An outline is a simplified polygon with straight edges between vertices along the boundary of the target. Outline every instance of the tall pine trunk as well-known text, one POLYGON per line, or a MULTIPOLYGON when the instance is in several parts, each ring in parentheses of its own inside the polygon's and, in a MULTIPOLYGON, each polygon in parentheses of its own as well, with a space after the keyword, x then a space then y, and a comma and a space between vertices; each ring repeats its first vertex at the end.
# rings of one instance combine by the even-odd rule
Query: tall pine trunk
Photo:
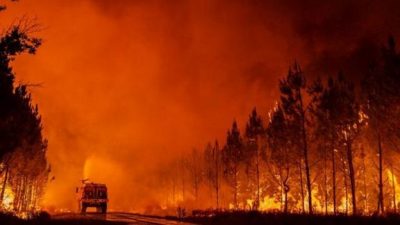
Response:
POLYGON ((2 189, 0 195, 0 203, 3 202, 5 193, 5 191, 7 184, 8 178, 9 168, 7 164, 5 167, 5 174, 2 186, 2 189))
POLYGON ((216 200, 216 208, 218 211, 219 207, 219 162, 218 164, 219 160, 219 153, 217 149, 216 148, 215 159, 215 167, 216 165, 215 172, 215 179, 216 183, 215 184, 216 200))
POLYGON ((367 193, 366 176, 366 172, 365 159, 365 155, 363 147, 362 150, 362 161, 363 177, 363 184, 364 200, 364 213, 367 213, 368 212, 368 208, 367 193))
POLYGON ((384 213, 384 207, 383 188, 383 158, 382 154, 381 137, 379 133, 378 135, 378 146, 379 164, 379 183, 378 204, 378 212, 380 213, 384 213))
POLYGON ((349 204, 348 195, 348 187, 347 178, 346 167, 345 160, 342 160, 343 172, 344 183, 345 193, 345 213, 347 216, 348 212, 348 202, 349 204))
POLYGON ((327 175, 327 157, 326 155, 327 153, 325 148, 324 153, 324 190, 325 188, 324 193, 324 199, 325 213, 327 216, 328 212, 328 192, 327 175))
POLYGON ((303 149, 303 154, 305 166, 306 180, 307 189, 308 195, 308 202, 309 214, 313 214, 312 197, 312 191, 311 184, 310 171, 308 155, 308 144, 307 140, 306 123, 305 113, 303 103, 301 92, 302 91, 298 90, 299 100, 300 98, 301 116, 301 122, 303 149))
POLYGON ((304 200, 305 200, 304 195, 304 191, 303 178, 302 173, 303 175, 302 168, 302 162, 303 161, 299 160, 299 166, 300 182, 300 187, 302 208, 302 213, 306 212, 305 211, 305 209, 304 200))
POLYGON ((336 168, 335 155, 335 151, 333 143, 332 144, 331 148, 332 160, 332 183, 333 201, 333 212, 336 216, 337 212, 337 205, 336 188, 336 168))
POLYGON ((393 210, 395 214, 397 210, 396 201, 396 192, 395 179, 393 167, 391 164, 391 173, 392 187, 393 195, 392 193, 393 197, 393 210))
POLYGON ((259 164, 259 152, 258 147, 257 145, 256 166, 256 179, 257 193, 256 200, 255 205, 256 203, 256 208, 254 209, 258 210, 260 202, 260 181, 259 164))
POLYGON ((234 194, 233 198, 234 202, 234 209, 238 209, 238 180, 237 176, 238 174, 237 165, 235 165, 234 168, 234 194))
POLYGON ((352 200, 352 212, 353 214, 357 214, 356 197, 356 190, 355 175, 353 161, 353 157, 352 150, 351 141, 347 141, 346 145, 347 149, 347 155, 349 170, 349 175, 351 188, 352 200))

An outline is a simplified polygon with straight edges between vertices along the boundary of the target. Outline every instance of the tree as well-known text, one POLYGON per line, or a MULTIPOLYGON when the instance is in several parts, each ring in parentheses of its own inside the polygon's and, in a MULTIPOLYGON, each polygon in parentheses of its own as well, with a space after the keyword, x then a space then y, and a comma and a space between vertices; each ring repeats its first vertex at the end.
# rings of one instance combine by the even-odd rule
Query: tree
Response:
POLYGON ((240 165, 243 161, 243 141, 238 127, 236 121, 234 121, 230 130, 227 134, 226 144, 223 150, 224 174, 232 190, 233 194, 233 205, 235 209, 239 208, 238 200, 239 188, 239 175, 240 165))
POLYGON ((313 96, 311 111, 315 117, 316 125, 316 129, 315 130, 318 137, 324 145, 323 148, 330 148, 332 164, 333 178, 334 212, 336 214, 336 189, 335 158, 335 148, 341 149, 339 148, 344 145, 346 148, 344 154, 347 160, 352 196, 352 200, 353 214, 357 213, 356 198, 356 186, 353 155, 353 150, 352 146, 354 139, 358 136, 365 121, 361 118, 360 111, 360 106, 356 99, 354 85, 350 82, 346 81, 342 73, 339 73, 337 79, 329 78, 327 87, 323 88, 319 80, 310 88, 310 92, 313 96))
POLYGON ((200 153, 197 149, 193 149, 188 159, 188 167, 191 179, 193 190, 194 196, 196 201, 198 200, 200 185, 202 181, 202 169, 203 167, 200 153))
POLYGON ((398 117, 400 110, 398 106, 400 102, 400 94, 397 89, 400 85, 400 56, 396 50, 396 45, 393 37, 390 37, 388 41, 388 46, 383 48, 380 57, 371 65, 370 72, 365 75, 361 83, 362 91, 362 110, 368 119, 367 132, 371 136, 370 143, 376 146, 379 158, 378 169, 379 180, 378 185, 378 212, 382 214, 385 210, 384 205, 383 175, 384 153, 383 144, 385 143, 390 146, 396 147, 393 143, 399 139, 399 135, 400 121, 398 117))
POLYGON ((306 108, 304 103, 302 91, 306 88, 306 80, 304 74, 299 66, 296 62, 295 65, 289 69, 288 75, 280 81, 280 87, 282 107, 286 117, 292 133, 293 141, 297 142, 296 144, 298 149, 301 151, 304 163, 306 180, 306 184, 308 196, 308 210, 311 215, 313 213, 310 171, 309 156, 309 150, 307 133, 306 124, 306 108))
POLYGON ((254 167, 255 179, 256 185, 256 196, 255 201, 253 207, 254 209, 258 209, 260 201, 260 163, 261 155, 263 151, 262 146, 263 145, 262 141, 264 138, 265 131, 264 130, 263 123, 261 117, 257 113, 256 109, 254 108, 250 116, 246 126, 246 132, 245 132, 247 140, 247 145, 245 149, 245 157, 247 162, 248 168, 254 167), (254 166, 253 165, 254 162, 254 166))
POLYGON ((278 105, 272 114, 270 121, 267 126, 266 131, 268 139, 268 144, 270 152, 270 157, 268 165, 274 167, 269 170, 273 172, 273 178, 278 181, 281 191, 282 195, 281 202, 283 201, 284 205, 283 209, 284 213, 288 213, 288 193, 290 189, 288 183, 290 175, 291 161, 292 163, 291 154, 291 149, 293 148, 290 133, 288 132, 290 128, 287 123, 282 108, 278 105))
POLYGON ((333 96, 329 95, 329 92, 327 92, 322 83, 321 79, 318 78, 308 89, 308 91, 311 97, 310 111, 312 115, 312 122, 314 123, 313 130, 313 135, 319 153, 323 159, 323 166, 324 176, 323 176, 325 203, 325 213, 327 213, 328 207, 328 190, 327 179, 328 181, 327 172, 327 162, 330 158, 331 164, 332 178, 331 176, 332 183, 333 213, 336 214, 337 207, 336 180, 336 169, 335 150, 337 138, 336 132, 333 119, 331 115, 334 107, 333 102, 333 96))
POLYGON ((3 178, 2 188, 0 194, 0 203, 3 200, 6 187, 10 186, 15 194, 14 203, 14 209, 18 211, 27 211, 36 206, 38 199, 43 192, 43 187, 46 182, 49 171, 46 158, 47 141, 42 137, 42 131, 41 118, 39 114, 37 105, 32 105, 31 97, 27 89, 27 85, 14 86, 15 75, 10 65, 17 55, 27 52, 27 53, 34 54, 41 43, 41 39, 33 38, 28 35, 30 29, 19 26, 15 26, 8 30, 0 40, 0 148, 0 163, 4 169, 2 170, 3 178))
POLYGON ((221 160, 221 156, 218 141, 215 141, 215 143, 213 147, 210 143, 206 146, 204 154, 205 154, 205 171, 207 180, 208 180, 211 187, 215 191, 216 203, 216 209, 218 210, 220 206, 219 203, 220 182, 221 160))

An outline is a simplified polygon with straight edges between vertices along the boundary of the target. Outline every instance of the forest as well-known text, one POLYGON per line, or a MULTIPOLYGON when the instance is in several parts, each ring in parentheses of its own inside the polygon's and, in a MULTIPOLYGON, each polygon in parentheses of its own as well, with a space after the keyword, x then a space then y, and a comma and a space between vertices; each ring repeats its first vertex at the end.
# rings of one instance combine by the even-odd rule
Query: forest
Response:
POLYGON ((40 39, 29 36, 35 29, 36 24, 32 24, 28 21, 22 21, 10 27, 0 38, 0 204, 0 211, 5 212, 12 212, 21 217, 27 217, 29 213, 40 209, 40 201, 41 197, 44 193, 44 189, 50 171, 50 167, 46 159, 47 141, 42 135, 42 126, 41 117, 39 113, 38 106, 32 103, 30 91, 29 93, 30 84, 17 84, 15 81, 15 74, 12 68, 12 63, 18 55, 25 53, 34 54, 41 43, 40 39))
MULTIPOLYGON (((400 140, 400 91, 400 55, 396 48, 395 39, 391 36, 367 68, 359 68, 367 71, 359 79, 340 71, 334 76, 308 77, 299 64, 295 62, 289 69, 286 76, 279 80, 280 98, 266 116, 262 115, 254 108, 249 114, 247 123, 240 126, 235 120, 228 130, 225 142, 211 141, 202 149, 197 148, 171 162, 156 173, 163 181, 160 192, 167 195, 159 210, 184 209, 194 210, 192 214, 232 210, 254 210, 270 212, 345 215, 372 215, 397 212, 400 205, 400 188, 397 177, 400 173, 398 161, 400 154, 398 144, 400 140)), ((155 210, 150 207, 147 211, 155 210)))

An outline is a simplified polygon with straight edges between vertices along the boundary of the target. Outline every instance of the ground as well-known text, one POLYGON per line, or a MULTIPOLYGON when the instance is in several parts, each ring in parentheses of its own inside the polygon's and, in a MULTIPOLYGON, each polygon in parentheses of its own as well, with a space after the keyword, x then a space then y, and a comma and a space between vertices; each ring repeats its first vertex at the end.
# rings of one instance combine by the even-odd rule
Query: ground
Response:
MULTIPOLYGON (((0 215, 0 225, 158 225, 171 225, 179 223, 175 220, 170 220, 159 217, 145 216, 136 214, 128 213, 120 213, 115 212, 111 213, 103 214, 92 213, 88 213, 83 215, 74 213, 62 214, 53 215, 49 217, 45 216, 38 217, 30 220, 24 220, 16 218, 17 217, 1 214, 0 215)), ((180 225, 190 225, 190 223, 183 222, 179 222, 180 225)))
POLYGON ((335 216, 296 214, 268 213, 252 212, 223 212, 213 216, 205 216, 187 217, 183 221, 179 221, 174 217, 159 217, 142 215, 129 213, 116 212, 112 212, 105 215, 93 213, 88 213, 84 215, 71 213, 67 214, 58 214, 50 217, 40 216, 31 220, 23 220, 0 214, 0 224, 3 225, 177 225, 192 225, 196 224, 205 225, 254 225, 258 224, 269 225, 379 225, 400 225, 400 215, 396 214, 392 214, 383 216, 347 216, 343 215, 335 216))

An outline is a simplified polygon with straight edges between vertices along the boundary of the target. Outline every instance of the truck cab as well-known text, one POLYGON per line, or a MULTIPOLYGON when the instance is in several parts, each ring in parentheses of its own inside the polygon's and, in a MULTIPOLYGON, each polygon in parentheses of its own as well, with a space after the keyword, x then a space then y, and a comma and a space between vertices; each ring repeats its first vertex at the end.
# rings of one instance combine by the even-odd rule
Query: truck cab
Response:
POLYGON ((76 191, 78 198, 78 207, 80 212, 82 213, 86 213, 87 208, 92 207, 96 208, 96 212, 105 214, 107 212, 107 208, 108 198, 107 188, 105 184, 102 184, 90 182, 91 183, 84 181, 86 182, 83 182, 81 187, 76 187, 76 191))

